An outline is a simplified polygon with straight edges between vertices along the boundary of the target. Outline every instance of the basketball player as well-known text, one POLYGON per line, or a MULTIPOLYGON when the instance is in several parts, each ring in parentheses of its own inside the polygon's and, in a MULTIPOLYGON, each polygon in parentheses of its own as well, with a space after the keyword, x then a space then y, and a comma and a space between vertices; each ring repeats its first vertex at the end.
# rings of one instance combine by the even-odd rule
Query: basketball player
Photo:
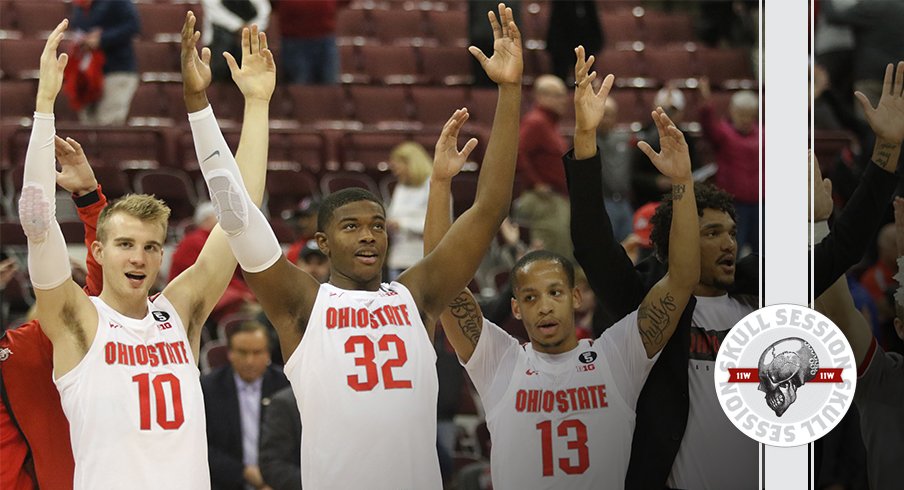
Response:
MULTIPOLYGON (((491 473, 494 488, 526 488, 611 489, 623 487, 634 423, 634 406, 646 376, 672 332, 699 279, 699 237, 689 151, 682 134, 660 108, 653 113, 663 150, 657 154, 644 142, 640 146, 658 169, 672 181, 674 218, 671 228, 670 270, 649 292, 637 310, 612 326, 598 340, 577 339, 573 312, 583 301, 574 281, 574 268, 570 261, 552 252, 534 251, 521 258, 512 269, 512 314, 523 322, 531 342, 522 346, 511 335, 482 317, 481 310, 469 291, 463 291, 441 315, 443 328, 480 394, 492 440, 491 473)), ((425 253, 448 226, 448 187, 432 182, 425 240, 425 253)), ((579 90, 588 90, 597 73, 588 74, 589 64, 579 64, 576 74, 579 90)), ((597 95, 604 102, 614 79, 608 76, 597 95)), ((434 174, 449 166, 437 150, 434 174)))
MULTIPOLYGON (((276 238, 262 214, 250 204, 241 183, 233 180, 228 168, 201 168, 212 194, 225 197, 214 201, 224 230, 249 283, 279 335, 282 351, 287 361, 285 371, 296 395, 304 429, 301 452, 302 483, 305 488, 438 489, 442 486, 436 449, 436 408, 438 387, 432 338, 433 325, 424 318, 436 318, 449 301, 469 282, 510 206, 518 134, 522 67, 521 38, 510 10, 500 3, 498 21, 493 11, 488 14, 494 33, 494 52, 490 59, 474 46, 469 49, 500 88, 495 119, 478 183, 478 193, 472 207, 464 213, 435 251, 401 274, 397 282, 381 283, 387 248, 385 208, 378 198, 363 189, 346 189, 327 196, 319 208, 317 243, 331 261, 330 282, 323 285, 285 260, 276 238)), ((467 117, 465 109, 456 111, 442 131, 454 139, 467 117)), ((465 147, 468 152, 478 143, 471 139, 465 147)))
MULTIPOLYGON (((236 263, 221 230, 215 228, 194 265, 185 271, 152 300, 146 296, 160 269, 169 209, 160 201, 146 195, 129 195, 105 207, 99 218, 91 253, 103 267, 103 287, 99 296, 88 298, 71 278, 68 255, 54 210, 54 102, 61 86, 67 55, 55 55, 69 22, 63 20, 51 34, 42 54, 34 125, 26 156, 22 197, 19 204, 20 219, 28 239, 28 266, 35 291, 37 318, 53 346, 54 379, 60 394, 61 404, 70 424, 70 435, 75 461, 74 488, 209 488, 204 412, 196 362, 202 325, 228 283, 236 263)), ((244 51, 243 68, 233 68, 234 78, 246 97, 246 121, 240 157, 248 184, 257 201, 261 200, 266 162, 268 101, 276 80, 271 55, 246 31, 243 38, 244 51)), ((196 39, 184 33, 194 21, 191 17, 183 31, 183 75, 186 104, 190 109, 203 98, 210 76, 206 63, 190 57, 196 39)), ((219 158, 233 160, 224 142, 219 158)))
MULTIPOLYGON (((701 280, 674 333, 650 373, 636 404, 637 419, 625 487, 631 489, 673 488, 696 489, 754 489, 757 481, 757 444, 739 432, 724 415, 714 390, 713 371, 718 347, 733 325, 757 307, 759 288, 759 258, 751 254, 738 261, 732 196, 712 186, 698 186, 696 195, 700 222, 701 280)), ((563 157, 572 205, 572 235, 576 256, 602 306, 595 314, 606 315, 609 323, 635 309, 650 288, 662 275, 669 246, 669 203, 659 207, 653 218, 652 238, 657 255, 634 266, 612 234, 611 224, 602 199, 601 155, 592 136, 602 117, 595 102, 576 90, 576 126, 574 150, 563 157)), ((896 183, 892 175, 897 167, 899 142, 880 137, 870 163, 843 213, 836 218, 835 227, 839 232, 815 247, 814 288, 818 296, 862 256, 878 226, 896 183)), ((877 135, 884 135, 895 121, 886 98, 881 99, 877 113, 886 115, 869 121, 877 135)), ((891 67, 886 74, 891 87, 891 67)))

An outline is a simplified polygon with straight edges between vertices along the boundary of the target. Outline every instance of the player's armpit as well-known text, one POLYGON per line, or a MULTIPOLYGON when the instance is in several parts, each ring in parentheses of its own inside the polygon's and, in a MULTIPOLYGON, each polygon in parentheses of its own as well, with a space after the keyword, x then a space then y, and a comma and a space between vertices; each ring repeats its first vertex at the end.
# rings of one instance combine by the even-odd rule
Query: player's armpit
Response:
POLYGON ((78 284, 70 279, 59 286, 50 290, 35 289, 36 303, 36 316, 44 333, 53 343, 54 374, 57 378, 73 369, 87 353, 96 335, 98 319, 97 310, 78 284))
POLYGON ((483 324, 483 316, 479 305, 469 290, 465 289, 455 298, 443 312, 441 316, 441 322, 446 336, 461 360, 466 363, 470 360, 481 335, 483 324))

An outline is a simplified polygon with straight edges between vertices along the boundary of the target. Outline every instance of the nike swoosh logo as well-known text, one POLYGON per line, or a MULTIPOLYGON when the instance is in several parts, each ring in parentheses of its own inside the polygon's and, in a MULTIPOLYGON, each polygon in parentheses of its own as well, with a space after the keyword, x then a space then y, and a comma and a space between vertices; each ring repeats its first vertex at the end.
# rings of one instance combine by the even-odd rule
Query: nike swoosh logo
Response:
POLYGON ((216 150, 201 162, 203 163, 212 158, 215 156, 219 156, 220 153, 219 150, 216 150))

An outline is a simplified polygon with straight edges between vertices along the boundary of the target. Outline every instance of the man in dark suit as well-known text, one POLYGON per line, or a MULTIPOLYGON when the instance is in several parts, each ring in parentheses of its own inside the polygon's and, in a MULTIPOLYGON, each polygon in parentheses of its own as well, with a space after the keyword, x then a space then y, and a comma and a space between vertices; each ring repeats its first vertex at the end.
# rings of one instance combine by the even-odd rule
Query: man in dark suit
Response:
POLYGON ((288 381, 280 369, 271 365, 269 338, 266 327, 256 321, 247 321, 227 335, 229 365, 222 367, 203 377, 201 381, 205 404, 208 440, 208 456, 211 476, 212 488, 221 490, 270 489, 263 481, 258 465, 258 452, 260 431, 263 409, 268 405, 273 394, 288 385, 288 381))

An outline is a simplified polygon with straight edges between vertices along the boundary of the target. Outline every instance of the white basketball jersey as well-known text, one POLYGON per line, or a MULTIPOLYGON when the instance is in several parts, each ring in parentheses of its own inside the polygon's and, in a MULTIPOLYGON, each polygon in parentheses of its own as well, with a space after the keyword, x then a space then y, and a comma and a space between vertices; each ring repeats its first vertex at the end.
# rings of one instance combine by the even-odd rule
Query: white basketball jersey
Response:
POLYGON ((547 354, 535 351, 530 343, 522 345, 500 328, 486 320, 477 347, 466 367, 482 399, 492 442, 491 457, 491 472, 494 489, 623 489, 635 421, 634 407, 641 388, 656 358, 647 359, 636 325, 636 315, 632 314, 609 329, 597 341, 581 340, 576 349, 560 354, 547 354))
POLYGON ((90 298, 98 312, 99 322, 94 340, 85 356, 76 367, 54 381, 60 393, 62 408, 69 421, 71 441, 75 462, 74 489, 158 489, 162 488, 210 489, 205 414, 198 370, 182 322, 171 303, 160 294, 154 301, 148 300, 148 315, 142 319, 129 318, 117 312, 96 297, 90 298))
POLYGON ((328 284, 321 285, 302 341, 286 363, 285 371, 295 394, 302 420, 301 467, 303 488, 319 489, 428 490, 442 488, 436 445, 436 413, 438 390, 435 352, 410 292, 401 283, 382 284, 378 291, 343 290, 328 284))

